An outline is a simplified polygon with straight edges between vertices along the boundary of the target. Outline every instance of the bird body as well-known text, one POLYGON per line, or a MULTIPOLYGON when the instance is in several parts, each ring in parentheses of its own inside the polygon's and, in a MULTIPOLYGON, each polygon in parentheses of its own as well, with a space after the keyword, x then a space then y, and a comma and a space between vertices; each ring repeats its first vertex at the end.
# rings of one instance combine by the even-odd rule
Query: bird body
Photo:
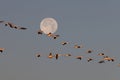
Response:
POLYGON ((89 62, 93 60, 92 58, 88 58, 87 61, 89 62))
POLYGON ((2 53, 5 49, 6 48, 0 48, 0 52, 2 53))
POLYGON ((77 56, 76 59, 80 59, 80 60, 84 57, 80 56, 77 56))

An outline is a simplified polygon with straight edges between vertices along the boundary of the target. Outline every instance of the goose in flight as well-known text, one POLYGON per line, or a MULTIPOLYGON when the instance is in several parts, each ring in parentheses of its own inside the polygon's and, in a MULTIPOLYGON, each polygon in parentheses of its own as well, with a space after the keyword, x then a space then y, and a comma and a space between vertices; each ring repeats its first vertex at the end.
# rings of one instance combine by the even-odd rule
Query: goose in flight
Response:
POLYGON ((52 53, 49 53, 48 59, 49 58, 51 59, 56 56, 52 55, 52 53))
POLYGON ((83 48, 83 45, 74 45, 74 48, 83 48))
POLYGON ((59 53, 55 54, 55 55, 56 61, 60 55, 61 56, 63 55, 61 54, 57 54, 59 53))
POLYGON ((87 61, 89 62, 93 60, 92 58, 88 58, 87 61))
POLYGON ((114 62, 114 58, 108 57, 104 57, 103 60, 111 61, 114 62))
POLYGON ((97 63, 106 63, 104 62, 106 61, 102 60, 97 63))
POLYGON ((0 48, 0 52, 2 53, 3 52, 5 48, 0 48))
POLYGON ((83 57, 84 56, 78 56, 75 58, 81 60, 83 57))
POLYGON ((38 52, 35 56, 39 58, 40 56, 41 58, 41 56, 38 52))
POLYGON ((70 42, 61 42, 62 45, 65 45, 69 43, 70 42))
POLYGON ((67 53, 69 54, 64 54, 64 56, 71 56, 71 54, 67 53))
POLYGON ((43 33, 43 31, 39 30, 38 29, 37 33, 42 35, 43 33))
POLYGON ((85 52, 88 53, 92 53, 94 51, 91 49, 89 49, 85 52))
POLYGON ((106 54, 102 53, 97 54, 100 56, 104 56, 106 54))

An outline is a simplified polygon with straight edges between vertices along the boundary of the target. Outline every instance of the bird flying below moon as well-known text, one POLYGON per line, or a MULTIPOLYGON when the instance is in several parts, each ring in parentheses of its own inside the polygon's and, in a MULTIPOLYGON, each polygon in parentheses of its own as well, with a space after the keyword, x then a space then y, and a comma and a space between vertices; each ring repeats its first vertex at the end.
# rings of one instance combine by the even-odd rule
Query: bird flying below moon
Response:
POLYGON ((40 22, 40 26, 41 32, 42 30, 44 34, 47 34, 52 33, 52 34, 56 32, 58 28, 58 25, 56 20, 52 18, 45 18, 40 22))

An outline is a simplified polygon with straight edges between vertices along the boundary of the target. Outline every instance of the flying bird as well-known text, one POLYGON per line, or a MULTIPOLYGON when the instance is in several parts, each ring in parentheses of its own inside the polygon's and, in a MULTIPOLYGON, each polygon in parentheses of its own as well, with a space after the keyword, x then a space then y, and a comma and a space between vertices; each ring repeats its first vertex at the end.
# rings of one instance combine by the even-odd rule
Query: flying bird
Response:
POLYGON ((3 52, 5 48, 0 48, 0 52, 2 53, 3 52))
POLYGON ((56 61, 58 59, 59 55, 57 53, 56 56, 56 61))
POLYGON ((21 30, 26 30, 28 28, 18 26, 16 29, 21 30))
POLYGON ((100 56, 104 56, 106 54, 102 53, 97 54, 100 56))
POLYGON ((70 42, 61 42, 62 45, 65 45, 69 43, 70 42))
POLYGON ((55 56, 51 54, 53 53, 49 53, 48 59, 49 57, 50 59, 54 57, 55 56))
POLYGON ((60 35, 53 35, 53 39, 57 39, 60 35))
POLYGON ((43 33, 43 31, 39 30, 38 29, 37 33, 42 35, 43 33))
POLYGON ((71 54, 64 54, 64 56, 71 56, 71 54))
POLYGON ((74 45, 74 48, 83 48, 83 45, 74 45))
POLYGON ((114 62, 114 58, 113 58, 106 56, 102 59, 105 60, 114 62))
POLYGON ((89 49, 85 52, 90 53, 94 52, 93 51, 92 49, 89 49))
POLYGON ((84 57, 82 56, 77 56, 76 59, 80 59, 80 60, 84 57))
POLYGON ((104 62, 106 61, 102 60, 97 63, 106 63, 104 62))
POLYGON ((37 52, 36 57, 40 58, 38 57, 40 57, 42 56, 38 53, 37 52))
POLYGON ((87 61, 89 62, 93 60, 92 58, 88 58, 87 61))

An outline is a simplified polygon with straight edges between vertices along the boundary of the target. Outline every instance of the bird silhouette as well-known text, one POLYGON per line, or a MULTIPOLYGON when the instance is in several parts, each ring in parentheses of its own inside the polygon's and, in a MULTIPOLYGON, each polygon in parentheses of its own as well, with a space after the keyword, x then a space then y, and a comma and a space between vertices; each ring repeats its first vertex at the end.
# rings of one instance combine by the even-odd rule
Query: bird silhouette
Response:
POLYGON ((0 52, 2 53, 5 49, 6 48, 0 48, 0 52))
POLYGON ((37 52, 36 57, 40 58, 38 57, 40 57, 42 56, 38 53, 37 52))
POLYGON ((93 60, 92 58, 88 58, 87 61, 89 62, 93 60))
POLYGON ((81 60, 83 57, 84 56, 78 56, 75 58, 81 60))
POLYGON ((38 29, 37 33, 42 35, 43 33, 43 31, 39 30, 38 29))
POLYGON ((69 43, 70 42, 61 42, 62 45, 65 45, 69 43))
POLYGON ((52 55, 52 53, 49 53, 48 59, 49 58, 51 59, 56 56, 52 55))
POLYGON ((101 60, 97 63, 105 63, 105 61, 103 60, 101 60))

